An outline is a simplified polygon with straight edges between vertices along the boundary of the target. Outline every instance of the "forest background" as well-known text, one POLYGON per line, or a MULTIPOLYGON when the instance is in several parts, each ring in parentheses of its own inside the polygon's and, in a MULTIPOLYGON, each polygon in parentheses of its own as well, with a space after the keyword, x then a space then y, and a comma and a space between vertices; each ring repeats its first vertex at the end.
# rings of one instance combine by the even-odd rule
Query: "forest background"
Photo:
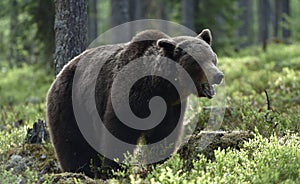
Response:
MULTIPOLYGON (((199 183, 241 183, 299 183, 300 173, 300 84, 299 80, 300 66, 300 0, 142 0, 91 0, 85 1, 77 0, 86 3, 87 17, 87 39, 83 46, 87 47, 97 36, 113 27, 129 21, 144 19, 164 19, 184 25, 198 33, 205 28, 209 28, 213 35, 213 48, 219 56, 219 66, 225 75, 227 102, 223 123, 220 129, 228 131, 237 130, 251 131, 254 137, 238 147, 240 149, 219 149, 215 151, 213 161, 200 154, 190 160, 194 165, 187 168, 184 160, 177 155, 151 169, 147 168, 142 172, 136 172, 134 167, 124 172, 117 173, 112 181, 136 183, 199 183)), ((0 153, 0 181, 7 183, 25 182, 30 183, 42 182, 49 183, 70 179, 72 183, 95 182, 80 175, 54 175, 60 171, 53 153, 53 147, 46 137, 42 144, 28 144, 28 130, 32 128, 34 123, 45 119, 45 100, 47 91, 55 77, 54 63, 56 52, 55 32, 57 23, 55 17, 55 2, 68 2, 61 0, 52 1, 40 0, 0 0, 0 153)), ((201 128, 209 118, 209 112, 202 110, 199 119, 201 128)), ((201 104, 205 105, 210 102, 204 100, 201 104)))

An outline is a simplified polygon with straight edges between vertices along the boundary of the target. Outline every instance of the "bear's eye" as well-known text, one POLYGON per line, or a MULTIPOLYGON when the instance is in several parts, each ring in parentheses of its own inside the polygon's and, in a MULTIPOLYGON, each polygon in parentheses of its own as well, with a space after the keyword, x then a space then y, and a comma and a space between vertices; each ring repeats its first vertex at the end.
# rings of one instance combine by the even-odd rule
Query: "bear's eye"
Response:
POLYGON ((175 58, 179 58, 185 55, 186 53, 183 49, 179 48, 176 48, 174 52, 174 54, 175 58))
POLYGON ((212 61, 215 66, 217 66, 217 56, 218 55, 214 54, 214 57, 212 61))
POLYGON ((212 61, 215 66, 217 66, 217 59, 215 57, 212 61))

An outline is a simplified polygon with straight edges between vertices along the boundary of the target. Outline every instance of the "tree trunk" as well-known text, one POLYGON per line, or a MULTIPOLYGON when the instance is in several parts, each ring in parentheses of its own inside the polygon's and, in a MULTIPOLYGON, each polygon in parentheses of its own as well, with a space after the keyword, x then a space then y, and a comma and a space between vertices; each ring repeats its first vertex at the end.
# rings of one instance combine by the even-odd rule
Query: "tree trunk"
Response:
MULTIPOLYGON (((45 67, 49 68, 49 71, 53 69, 53 63, 55 48, 55 35, 54 28, 55 10, 55 6, 54 1, 45 1, 41 0, 36 3, 37 5, 35 9, 30 13, 30 15, 36 24, 37 28, 37 33, 36 31, 35 39, 37 42, 37 44, 41 44, 40 50, 39 53, 39 62, 44 64, 45 67), (45 16, 40 16, 43 15, 45 16)), ((35 49, 31 47, 30 51, 33 55, 35 51, 35 49)))
POLYGON ((143 0, 134 0, 135 5, 134 10, 134 20, 145 19, 145 9, 146 9, 145 5, 145 1, 143 0))
POLYGON ((275 39, 278 39, 279 24, 281 11, 280 0, 275 0, 274 5, 274 35, 275 39))
POLYGON ((129 19, 130 21, 135 20, 135 5, 136 1, 135 3, 136 0, 128 0, 129 6, 129 19))
MULTIPOLYGON (((161 20, 165 20, 167 21, 168 19, 166 7, 166 2, 162 0, 159 0, 159 17, 161 20)), ((159 26, 161 26, 161 30, 167 34, 169 33, 168 23, 166 22, 161 22, 163 23, 159 26)))
POLYGON ((239 17, 239 19, 242 23, 241 27, 239 28, 238 33, 239 39, 240 37, 242 41, 240 43, 239 47, 242 48, 251 44, 252 42, 252 34, 253 26, 252 28, 253 23, 253 19, 252 14, 253 16, 253 10, 252 5, 253 1, 251 0, 240 0, 238 3, 240 11, 241 10, 243 11, 239 17))
MULTIPOLYGON (((146 15, 145 17, 146 12, 145 14, 146 5, 144 0, 129 0, 129 13, 130 21, 139 20, 145 19, 146 15)), ((132 35, 134 35, 138 32, 142 31, 146 28, 145 27, 144 23, 139 21, 139 22, 132 27, 131 28, 132 35)))
POLYGON ((270 0, 266 0, 265 3, 266 1, 266 19, 268 32, 267 39, 270 37, 270 33, 269 26, 272 25, 272 14, 273 16, 272 12, 273 14, 272 10, 273 11, 272 9, 270 0))
POLYGON ((18 21, 18 4, 17 0, 12 0, 10 3, 11 10, 10 23, 10 40, 9 53, 7 57, 7 58, 9 62, 9 66, 11 67, 15 64, 17 64, 17 66, 20 66, 18 53, 17 46, 18 28, 17 29, 18 21))
POLYGON ((203 4, 203 0, 194 0, 194 6, 195 4, 194 8, 194 12, 196 12, 195 15, 195 23, 194 21, 195 31, 196 33, 200 33, 205 26, 204 26, 198 21, 196 20, 198 19, 197 12, 201 11, 200 10, 200 6, 202 2, 203 4))
POLYGON ((55 21, 55 38, 56 46, 54 64, 55 62, 55 76, 59 73, 65 64, 85 50, 86 46, 87 36, 87 9, 85 0, 56 0, 55 3, 56 14, 55 21))
POLYGON ((90 42, 97 38, 98 34, 98 23, 97 16, 98 12, 97 11, 97 0, 89 0, 88 9, 88 38, 89 42, 90 42))
POLYGON ((290 25, 287 19, 290 15, 290 1, 288 0, 283 0, 282 3, 282 20, 283 24, 282 33, 283 40, 287 43, 291 35, 290 25))
POLYGON ((268 4, 268 0, 259 0, 258 6, 259 14, 258 19, 259 17, 259 28, 258 33, 259 43, 262 43, 262 47, 265 52, 267 48, 268 32, 268 17, 269 13, 268 4))
POLYGON ((192 30, 195 30, 194 23, 194 0, 182 0, 182 19, 183 25, 187 27, 192 30))
MULTIPOLYGON (((111 25, 112 27, 119 26, 119 25, 130 21, 129 16, 129 1, 127 0, 111 0, 111 25)), ((113 31, 111 33, 111 42, 115 44, 117 43, 121 43, 129 41, 131 37, 135 30, 135 28, 128 24, 122 26, 122 29, 113 29, 113 31)))
POLYGON ((127 22, 129 21, 129 4, 128 0, 111 0, 111 26, 114 27, 127 22))

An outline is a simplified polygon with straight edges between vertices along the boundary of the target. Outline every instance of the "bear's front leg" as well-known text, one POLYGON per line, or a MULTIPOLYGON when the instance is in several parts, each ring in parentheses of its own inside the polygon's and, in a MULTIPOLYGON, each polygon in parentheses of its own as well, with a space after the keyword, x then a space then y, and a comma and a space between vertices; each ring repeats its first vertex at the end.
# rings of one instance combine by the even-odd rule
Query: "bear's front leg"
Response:
POLYGON ((146 154, 153 154, 149 156, 151 157, 156 157, 155 159, 160 163, 162 162, 172 154, 176 149, 176 148, 180 142, 180 137, 182 133, 183 129, 183 118, 185 107, 186 106, 183 102, 182 104, 168 106, 168 108, 166 114, 164 118, 160 124, 152 129, 147 131, 145 134, 146 143, 152 145, 151 150, 146 154), (184 109, 181 111, 182 107, 184 109))
POLYGON ((109 101, 106 107, 105 113, 103 118, 103 122, 107 131, 102 132, 101 138, 101 149, 104 149, 105 154, 104 159, 103 168, 111 169, 115 170, 120 169, 120 162, 124 161, 125 157, 128 153, 132 156, 138 140, 141 136, 141 131, 131 128, 124 124, 116 115, 110 100, 109 101), (114 161, 115 158, 119 162, 114 161))

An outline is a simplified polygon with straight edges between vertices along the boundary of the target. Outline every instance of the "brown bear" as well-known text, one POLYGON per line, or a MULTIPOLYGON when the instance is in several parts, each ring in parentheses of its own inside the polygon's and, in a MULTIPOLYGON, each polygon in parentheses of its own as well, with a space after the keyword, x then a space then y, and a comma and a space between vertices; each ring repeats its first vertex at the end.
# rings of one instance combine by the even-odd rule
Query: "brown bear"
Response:
MULTIPOLYGON (((82 172, 91 177, 108 178, 107 172, 110 168, 115 169, 119 167, 119 164, 103 156, 90 145, 83 135, 77 124, 72 103, 72 89, 73 81, 76 70, 80 61, 89 62, 98 62, 97 58, 104 63, 96 78, 95 91, 95 101, 98 113, 106 128, 112 135, 121 140, 130 144, 135 144, 142 135, 148 145, 162 140, 173 132, 177 126, 181 127, 183 125, 181 116, 186 104, 185 99, 192 93, 200 97, 212 98, 214 95, 213 84, 220 84, 224 76, 222 72, 216 67, 217 61, 217 57, 211 47, 212 37, 209 30, 205 29, 196 37, 187 36, 171 37, 157 30, 146 30, 136 35, 130 42, 126 43, 111 45, 106 45, 87 50, 83 53, 69 62, 59 74, 53 83, 48 93, 47 100, 47 123, 50 130, 51 139, 54 146, 57 158, 63 171, 74 172, 82 172), (131 87, 129 96, 123 96, 129 98, 129 105, 134 115, 140 118, 147 118, 151 113, 149 102, 152 98, 158 96, 164 99, 166 108, 166 112, 161 122, 156 126, 149 129, 135 129, 123 123, 116 114, 112 102, 112 85, 118 74, 125 66, 135 62, 146 62, 147 67, 152 71, 162 70, 182 87, 183 91, 177 91, 177 88, 169 81, 159 76, 152 75, 143 77, 134 83, 131 87), (163 65, 165 58, 170 59, 180 66, 188 73, 192 80, 196 91, 191 89, 192 88, 184 79, 180 78, 180 72, 177 65, 163 65), (145 61, 137 59, 145 56, 152 58, 145 61), (95 167, 101 168, 98 171, 95 167)), ((112 150, 114 145, 104 136, 100 134, 101 140, 108 150, 112 150)), ((180 134, 180 128, 175 131, 175 140, 180 134)), ((87 116, 86 123, 88 127, 90 122, 87 116)), ((89 83, 88 77, 83 83, 89 83)))

